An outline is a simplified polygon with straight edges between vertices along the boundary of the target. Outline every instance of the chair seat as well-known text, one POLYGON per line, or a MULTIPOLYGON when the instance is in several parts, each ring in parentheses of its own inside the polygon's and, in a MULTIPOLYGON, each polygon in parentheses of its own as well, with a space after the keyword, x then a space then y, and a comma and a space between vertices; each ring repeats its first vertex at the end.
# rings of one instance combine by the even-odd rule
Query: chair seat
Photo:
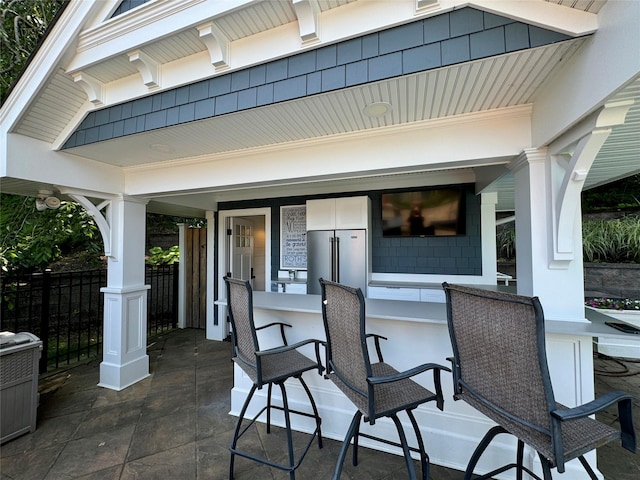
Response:
MULTIPOLYGON (((413 405, 418 405, 424 402, 425 399, 436 395, 430 391, 423 387, 411 379, 404 379, 383 384, 379 384, 374 387, 375 397, 374 411, 376 412, 376 418, 386 416, 387 412, 409 409, 413 405)), ((368 400, 347 386, 334 374, 330 374, 330 378, 340 389, 356 406, 367 418, 369 414, 368 400)), ((382 362, 371 364, 372 375, 376 377, 393 375, 399 372, 391 366, 382 362)))
MULTIPOLYGON (((611 441, 621 437, 619 431, 599 421, 588 417, 564 422, 562 426, 562 436, 565 462, 571 460, 592 450, 611 441)), ((555 466, 551 436, 527 427, 499 414, 494 410, 489 408, 471 395, 466 395, 462 393, 456 397, 464 400, 482 413, 490 418, 537 451, 550 461, 551 466, 555 466)), ((566 409, 564 405, 556 403, 559 410, 566 409)))
MULTIPOLYGON (((284 352, 270 355, 262 356, 262 383, 265 384, 282 380, 291 377, 295 377, 306 371, 318 368, 318 364, 296 350, 292 350, 284 352)), ((256 368, 249 365, 234 357, 233 359, 251 379, 254 383, 258 382, 256 368)))

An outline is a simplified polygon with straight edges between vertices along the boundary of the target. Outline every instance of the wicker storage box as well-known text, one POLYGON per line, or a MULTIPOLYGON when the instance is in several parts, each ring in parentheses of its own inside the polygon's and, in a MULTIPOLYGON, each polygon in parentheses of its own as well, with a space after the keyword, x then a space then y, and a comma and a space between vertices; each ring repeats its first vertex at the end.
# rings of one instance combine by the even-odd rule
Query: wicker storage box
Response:
POLYGON ((1 412, 0 423, 1 444, 23 434, 34 431, 36 427, 38 400, 38 365, 42 347, 42 342, 34 335, 26 332, 15 334, 4 332, 0 336, 0 408, 1 412))

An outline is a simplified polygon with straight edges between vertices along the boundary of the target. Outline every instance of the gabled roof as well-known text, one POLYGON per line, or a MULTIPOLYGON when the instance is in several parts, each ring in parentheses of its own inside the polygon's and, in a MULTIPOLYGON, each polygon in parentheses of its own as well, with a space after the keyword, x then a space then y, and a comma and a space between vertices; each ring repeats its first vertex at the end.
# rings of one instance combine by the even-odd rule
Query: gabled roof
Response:
MULTIPOLYGON (((138 99, 153 98, 184 86, 232 74, 331 45, 338 45, 387 27, 406 25, 417 21, 460 12, 455 1, 414 0, 395 2, 369 2, 365 0, 287 1, 251 1, 151 0, 114 16, 121 2, 72 2, 20 87, 3 108, 2 121, 11 133, 26 136, 60 151, 66 143, 66 152, 102 163, 124 167, 165 162, 367 131, 384 127, 398 128, 511 108, 532 108, 561 71, 573 82, 565 67, 579 51, 591 47, 591 36, 598 28, 598 14, 606 5, 606 1, 494 2, 483 0, 465 3, 488 14, 563 36, 564 41, 454 63, 274 103, 172 125, 160 123, 161 129, 142 129, 138 134, 119 137, 112 135, 94 143, 70 142, 85 120, 138 99), (390 114, 376 118, 362 115, 364 107, 376 101, 391 104, 390 114)), ((585 185, 594 186, 640 170, 637 159, 640 146, 634 136, 640 126, 640 81, 636 75, 614 92, 579 106, 550 129, 558 135, 605 103, 620 99, 635 99, 624 126, 616 127, 599 154, 585 185)), ((3 179, 3 189, 20 191, 20 183, 3 179)), ((541 128, 541 145, 554 139, 541 128)), ((509 194, 508 176, 499 185, 509 194)), ((576 84, 576 91, 586 86, 576 84)))

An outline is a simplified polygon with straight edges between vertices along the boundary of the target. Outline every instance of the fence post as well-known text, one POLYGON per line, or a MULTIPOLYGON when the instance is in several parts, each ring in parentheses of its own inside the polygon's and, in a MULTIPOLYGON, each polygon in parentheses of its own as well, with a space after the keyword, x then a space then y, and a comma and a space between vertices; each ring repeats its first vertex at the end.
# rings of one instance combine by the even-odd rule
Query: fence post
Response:
POLYGON ((39 373, 44 373, 47 371, 48 359, 49 328, 50 312, 50 299, 51 277, 51 270, 46 268, 43 274, 41 302, 40 327, 40 339, 42 342, 42 350, 39 363, 39 373))
POLYGON ((172 289, 172 328, 177 328, 178 322, 179 284, 179 263, 174 263, 173 266, 172 289))

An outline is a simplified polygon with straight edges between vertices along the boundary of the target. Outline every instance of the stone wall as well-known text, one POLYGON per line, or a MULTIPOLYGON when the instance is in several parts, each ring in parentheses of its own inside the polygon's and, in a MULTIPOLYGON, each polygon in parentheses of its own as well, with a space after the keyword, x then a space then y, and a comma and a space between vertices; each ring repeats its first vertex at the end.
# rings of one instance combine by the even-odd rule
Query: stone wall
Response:
MULTIPOLYGON (((640 264, 620 264, 598 263, 584 263, 585 297, 608 297, 621 298, 640 299, 640 264)), ((515 262, 498 262, 498 271, 504 273, 511 275, 517 279, 515 262)))

